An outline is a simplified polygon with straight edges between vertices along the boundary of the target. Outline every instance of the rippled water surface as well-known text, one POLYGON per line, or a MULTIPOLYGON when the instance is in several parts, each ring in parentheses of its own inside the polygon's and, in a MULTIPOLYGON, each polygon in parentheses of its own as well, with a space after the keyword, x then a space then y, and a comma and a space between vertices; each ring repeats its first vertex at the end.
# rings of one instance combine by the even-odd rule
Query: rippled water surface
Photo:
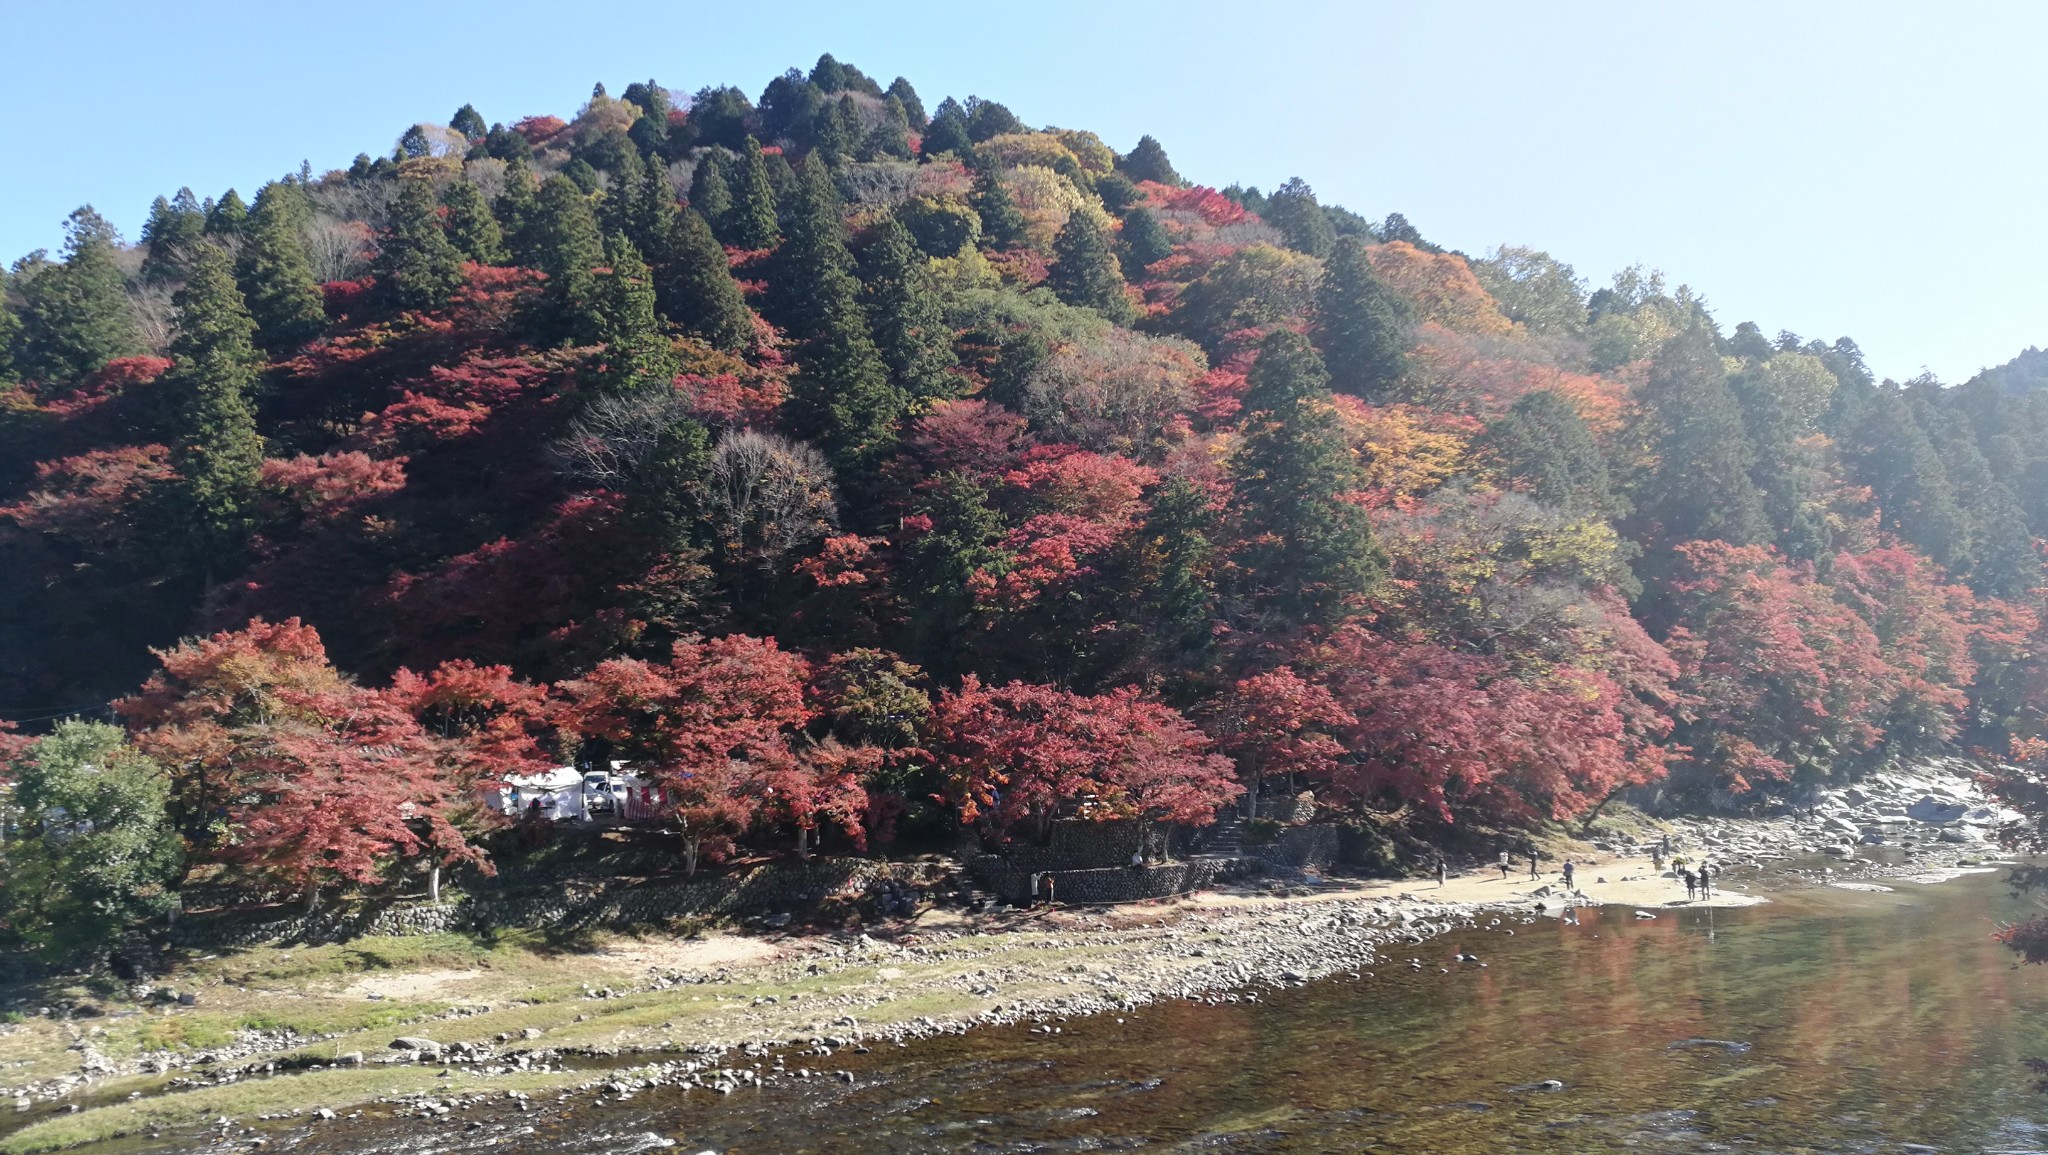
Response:
POLYGON ((1012 1028, 812 1061, 856 1071, 853 1085, 815 1080, 732 1094, 649 1092, 621 1105, 579 1107, 564 1117, 486 1119, 482 1130, 424 1135, 395 1121, 285 1140, 298 1151, 520 1150, 622 1152, 651 1146, 646 1133, 679 1141, 678 1152, 1052 1152, 1079 1151, 1504 1153, 1509 1152, 2027 1152, 2048 1149, 2048 1096, 2034 1091, 2021 1059, 2048 1052, 2048 968, 2018 969, 1988 931, 2018 909, 1996 876, 1980 876, 1883 895, 1831 890, 1791 895, 1753 910, 1673 912, 1639 921, 1626 908, 1587 913, 1578 927, 1549 922, 1455 936, 1423 945, 1424 971, 1382 963, 1375 977, 1319 983, 1234 1007, 1171 1003, 1128 1015, 1066 1022, 1056 1036, 1012 1028), (1452 962, 1459 947, 1476 952, 1485 968, 1452 962))

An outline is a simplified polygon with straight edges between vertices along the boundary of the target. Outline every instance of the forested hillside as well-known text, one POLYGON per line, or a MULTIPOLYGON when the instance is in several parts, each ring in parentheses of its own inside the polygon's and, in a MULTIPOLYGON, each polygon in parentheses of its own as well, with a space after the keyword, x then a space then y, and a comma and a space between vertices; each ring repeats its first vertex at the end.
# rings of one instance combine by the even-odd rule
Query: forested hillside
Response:
POLYGON ((2046 698, 2040 539, 2048 533, 2048 379, 2037 350, 1961 386, 1873 381, 1854 344, 1720 324, 1701 297, 1637 268, 1592 291, 1570 266, 1531 248, 1449 253, 1396 213, 1375 221, 1318 200, 1310 185, 1206 188, 1149 136, 1121 152, 1085 129, 1031 127, 1000 103, 882 84, 829 56, 762 89, 598 88, 580 113, 491 123, 468 105, 340 171, 157 201, 134 245, 82 207, 63 250, 14 263, 0 319, 0 709, 31 733, 70 713, 115 717, 170 774, 169 806, 191 848, 304 883, 371 878, 398 852, 474 857, 476 782, 592 752, 629 759, 676 791, 692 857, 747 837, 782 845, 970 823, 996 831, 1070 812, 1202 819, 1245 787, 1313 788, 1332 813, 1515 821, 1580 814, 1622 786, 1660 781, 1699 799, 1761 798, 1916 750, 2033 748, 2046 698))

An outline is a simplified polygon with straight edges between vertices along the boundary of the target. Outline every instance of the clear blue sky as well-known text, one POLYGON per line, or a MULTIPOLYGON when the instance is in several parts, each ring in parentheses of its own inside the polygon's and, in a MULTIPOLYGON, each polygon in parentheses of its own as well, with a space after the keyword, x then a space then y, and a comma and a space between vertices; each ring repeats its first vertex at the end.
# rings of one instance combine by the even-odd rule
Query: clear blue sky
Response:
POLYGON ((599 79, 616 91, 649 75, 678 90, 731 82, 756 95, 771 76, 828 50, 882 80, 906 74, 931 106, 947 93, 1001 99, 1030 124, 1091 128, 1120 150, 1153 132, 1190 180, 1271 186, 1299 173, 1330 201, 1375 217, 1399 209, 1434 241, 1475 253, 1502 241, 1546 248, 1596 282, 1637 261, 1702 291, 1726 328, 1743 319, 1819 337, 1853 336, 1880 374, 1903 378, 1928 367, 1952 382, 2048 338, 2040 271, 2048 266, 2047 82, 2048 4, 1835 3, 1203 3, 865 4, 702 2, 550 3, 113 3, 0 0, 0 103, 9 111, 0 181, 0 257, 58 243, 65 213, 91 201, 132 239, 152 197, 187 183, 202 195, 252 187, 309 159, 317 172, 390 148, 403 128, 473 102, 489 120, 574 111, 599 79))

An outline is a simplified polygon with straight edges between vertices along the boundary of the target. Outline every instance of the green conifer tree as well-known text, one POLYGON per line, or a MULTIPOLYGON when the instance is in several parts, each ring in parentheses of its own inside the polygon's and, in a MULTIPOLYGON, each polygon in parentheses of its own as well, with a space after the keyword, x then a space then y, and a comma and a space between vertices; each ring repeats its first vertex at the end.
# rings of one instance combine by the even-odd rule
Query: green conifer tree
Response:
POLYGON ((467 139, 473 142, 481 140, 487 136, 489 131, 484 120, 472 104, 464 103, 451 118, 449 127, 467 139))
POLYGON ((1698 325, 1668 340, 1654 358, 1644 394, 1653 428, 1656 465, 1638 505, 1656 523, 1661 544, 1674 544, 1695 540, 1718 540, 1737 545, 1766 544, 1773 537, 1760 494, 1750 476, 1755 456, 1712 335, 1698 325))
POLYGON ((751 345, 754 338, 753 320, 739 286, 732 276, 725 252, 695 209, 685 209, 676 219, 665 264, 656 277, 657 297, 666 316, 683 328, 728 351, 742 351, 751 345))
POLYGON ((1173 167, 1164 149, 1155 138, 1148 134, 1142 136, 1130 153, 1118 160, 1116 168, 1134 182, 1148 180, 1170 186, 1180 186, 1183 180, 1173 167))
POLYGON ((935 111, 923 134, 920 150, 921 156, 930 157, 945 151, 966 159, 973 152, 967 116, 961 105, 951 97, 946 97, 935 111))
POLYGON ((882 120, 866 135, 858 154, 858 159, 865 161, 888 159, 909 160, 912 155, 908 139, 910 130, 909 120, 904 106, 898 98, 891 96, 884 101, 882 120))
POLYGON ((482 265, 502 265, 508 258, 503 232, 478 186, 467 179, 459 178, 450 182, 442 192, 441 201, 446 210, 444 228, 449 241, 464 258, 482 265))
POLYGON ((599 334, 594 316, 595 269, 604 261, 604 248, 599 226, 589 198, 570 180, 558 173, 548 178, 537 196, 532 225, 535 263, 548 277, 543 298, 543 328, 559 339, 580 344, 595 342, 599 334))
POLYGON ((840 198, 824 165, 807 165, 791 198, 788 236, 779 254, 784 313, 790 332, 799 339, 798 370, 791 385, 789 406, 801 432, 820 441, 834 462, 843 492, 857 505, 870 496, 880 466, 895 446, 898 422, 909 408, 909 396, 891 384, 888 369, 872 339, 846 240, 840 198))
POLYGON ((759 142, 749 135, 746 140, 731 186, 733 204, 728 214, 726 242, 742 249, 757 250, 773 248, 780 241, 776 196, 759 142))
POLYGON ((1281 330, 1263 340, 1246 388, 1241 446, 1231 464, 1244 544, 1241 570, 1252 584, 1247 593, 1262 610, 1289 624, 1328 624, 1348 616, 1384 574, 1384 557, 1372 536, 1367 513, 1354 499, 1364 482, 1327 387, 1327 375, 1313 348, 1299 334, 1281 330))
POLYGON ((677 360, 657 318, 656 295, 651 272, 642 257, 623 233, 613 232, 605 238, 603 270, 594 276, 592 321, 593 335, 605 348, 600 366, 593 381, 602 392, 625 393, 666 386, 679 371, 677 360))
POLYGON ((1405 373, 1409 326, 1405 302, 1386 287, 1371 267, 1365 243, 1357 237, 1345 237, 1335 243, 1317 291, 1315 335, 1336 390, 1374 401, 1389 400, 1405 373))
POLYGON ((730 162, 724 150, 711 149, 700 160, 693 175, 688 201, 689 205, 711 229, 714 236, 725 242, 729 234, 727 222, 732 209, 733 199, 729 180, 730 162))
POLYGON ((512 260, 520 266, 535 267, 538 263, 538 255, 533 226, 537 210, 537 193, 530 165, 522 155, 508 158, 502 190, 492 205, 493 214, 498 222, 512 260))
POLYGON ((257 324, 258 344, 267 351, 278 354, 316 338, 325 326, 324 300, 305 249, 303 231, 311 211, 300 185, 275 181, 259 190, 236 262, 236 278, 250 314, 257 324))
POLYGON ((140 272, 145 280, 159 282, 181 279, 183 275, 182 250, 204 235, 206 217, 190 188, 181 188, 173 200, 157 197, 141 233, 141 242, 148 249, 140 272))
POLYGON ((45 266, 18 286, 24 298, 21 371, 25 377, 52 383, 75 383, 102 367, 109 360, 143 351, 125 291, 124 280, 116 261, 116 233, 110 224, 88 205, 69 215, 64 262, 45 266))
POLYGON ((977 170, 969 202, 980 220, 982 236, 993 250, 1001 251, 1021 247, 1027 239, 1026 220, 992 164, 977 170))
POLYGON ((421 179, 403 179, 392 204, 388 223, 374 267, 380 290, 396 307, 415 311, 444 306, 463 282, 462 256, 449 241, 441 225, 437 205, 430 183, 421 179))
POLYGON ((1153 496, 1139 536, 1142 616, 1145 627, 1144 646, 1163 664, 1181 669, 1197 664, 1197 657, 1212 648, 1215 640, 1214 521, 1209 496, 1190 480, 1178 477, 1167 480, 1153 496))
POLYGON ((207 212, 204 231, 206 235, 218 237, 235 237, 241 235, 248 221, 249 210, 237 191, 231 188, 207 212))
POLYGON ((1121 325, 1134 320, 1137 312, 1125 292, 1125 282, 1106 230, 1096 213, 1077 209, 1057 236, 1048 284, 1062 301, 1077 306, 1093 309, 1121 325))
POLYGON ((909 128, 921 131, 927 122, 924 106, 915 89, 907 79, 899 76, 891 84, 887 90, 887 95, 899 102, 905 112, 909 128))
POLYGON ((875 342, 897 386, 912 397, 928 401, 957 395, 960 379, 949 371, 956 363, 952 339, 927 262, 902 224, 891 216, 878 226, 862 257, 865 309, 872 325, 875 342))
POLYGON ((1119 239, 1119 252, 1126 277, 1133 280, 1142 277, 1147 266, 1172 254, 1171 239, 1155 214, 1145 207, 1135 207, 1125 213, 1119 239))
POLYGON ((178 331, 169 348, 173 365, 164 378, 163 391, 172 409, 167 439, 178 478, 173 495, 177 522, 195 561, 208 564, 221 551, 239 548, 252 524, 263 453, 250 402, 262 363, 253 343, 256 326, 237 287, 227 252, 213 244, 195 246, 188 280, 175 297, 178 331))
POLYGON ((860 143, 859 117, 850 94, 842 94, 837 101, 828 102, 819 109, 816 118, 814 153, 830 163, 839 163, 850 159, 860 143))
POLYGON ((1539 389, 1523 395, 1502 417, 1489 425, 1479 443, 1481 450, 1517 488, 1544 503, 1576 513, 1613 517, 1625 512, 1625 504, 1614 493, 1605 455, 1574 404, 1556 391, 1539 389))
POLYGON ((1299 177, 1293 177, 1268 197, 1261 215, 1267 222, 1280 230, 1290 248, 1320 258, 1330 256, 1336 240, 1335 231, 1309 185, 1299 177))

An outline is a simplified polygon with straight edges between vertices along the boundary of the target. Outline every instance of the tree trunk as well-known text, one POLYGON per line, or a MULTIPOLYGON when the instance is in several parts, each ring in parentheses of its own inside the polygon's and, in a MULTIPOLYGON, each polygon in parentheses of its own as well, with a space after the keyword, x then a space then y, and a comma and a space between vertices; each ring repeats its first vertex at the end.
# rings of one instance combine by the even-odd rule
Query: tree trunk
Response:
POLYGON ((319 893, 317 881, 309 881, 306 886, 305 895, 305 912, 309 914, 317 910, 319 893))
POLYGON ((686 836, 684 840, 684 854, 686 870, 686 878, 693 878, 697 870, 699 853, 699 840, 686 836))
POLYGON ((429 892, 430 900, 433 904, 438 906, 441 900, 440 895, 442 866, 436 861, 430 868, 429 879, 429 892))
POLYGON ((800 859, 808 860, 810 856, 809 841, 809 827, 799 826, 798 832, 797 849, 800 859))

